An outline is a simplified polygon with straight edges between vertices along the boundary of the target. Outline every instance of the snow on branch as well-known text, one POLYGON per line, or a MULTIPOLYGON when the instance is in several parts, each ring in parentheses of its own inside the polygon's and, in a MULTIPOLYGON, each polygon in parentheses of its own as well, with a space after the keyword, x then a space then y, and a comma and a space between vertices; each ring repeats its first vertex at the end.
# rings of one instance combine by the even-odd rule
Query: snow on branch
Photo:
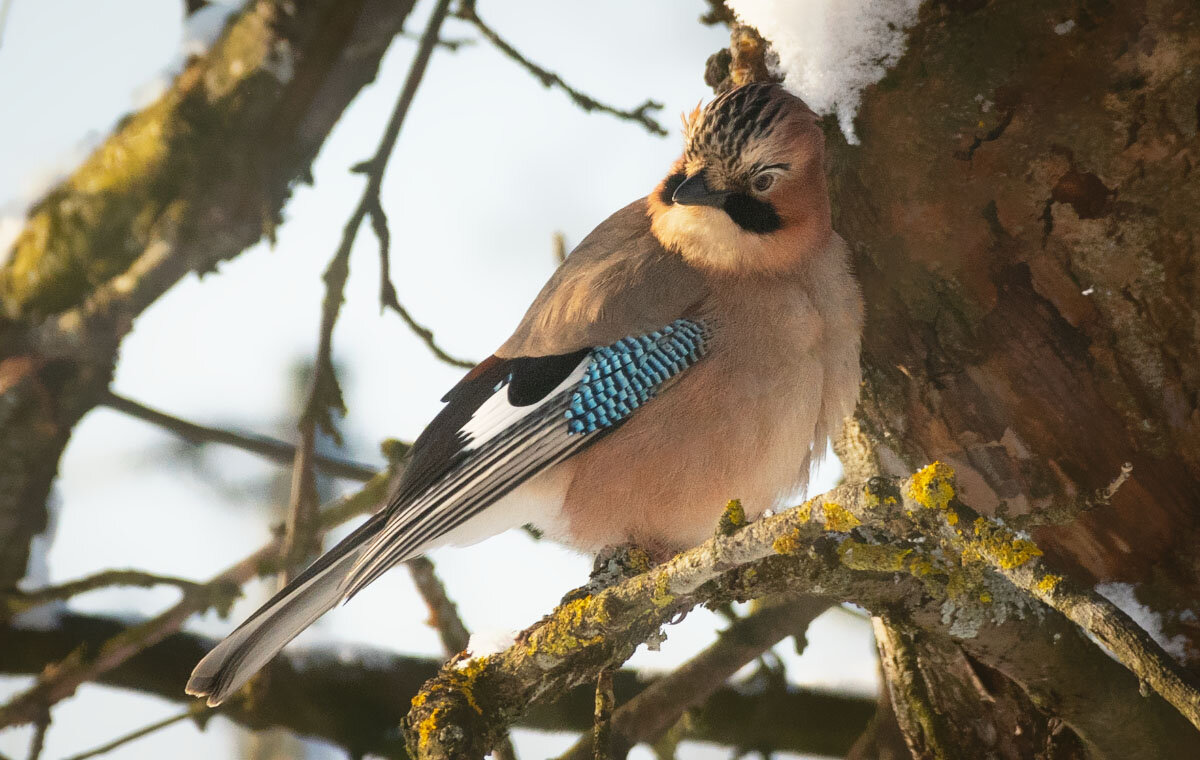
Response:
POLYGON ((754 27, 770 42, 777 56, 775 66, 785 85, 819 113, 836 113, 843 132, 852 144, 857 144, 853 122, 864 88, 880 80, 899 59, 906 46, 906 29, 916 21, 920 0, 761 0, 727 0, 739 20, 754 27))

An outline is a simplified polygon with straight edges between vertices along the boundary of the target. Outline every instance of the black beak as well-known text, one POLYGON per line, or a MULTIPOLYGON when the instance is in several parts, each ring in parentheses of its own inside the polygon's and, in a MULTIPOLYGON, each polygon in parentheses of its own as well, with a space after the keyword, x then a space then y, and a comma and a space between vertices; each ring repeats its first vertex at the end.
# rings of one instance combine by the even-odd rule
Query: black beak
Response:
POLYGON ((701 171, 683 181, 675 190, 672 197, 672 202, 684 205, 704 205, 720 208, 729 193, 724 191, 713 191, 708 187, 704 172, 701 171))

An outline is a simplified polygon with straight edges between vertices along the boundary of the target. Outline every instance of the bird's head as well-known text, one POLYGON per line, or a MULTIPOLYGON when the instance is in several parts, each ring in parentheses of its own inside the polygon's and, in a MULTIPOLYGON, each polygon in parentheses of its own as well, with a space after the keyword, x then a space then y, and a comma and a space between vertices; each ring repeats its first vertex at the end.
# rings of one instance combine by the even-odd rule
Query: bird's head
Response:
POLYGON ((754 83, 727 92, 685 118, 685 151, 648 199, 653 232, 665 247, 680 254, 693 265, 716 273, 782 275, 801 267, 808 255, 824 248, 831 236, 830 211, 823 167, 823 135, 814 113, 800 100, 775 83, 754 83))

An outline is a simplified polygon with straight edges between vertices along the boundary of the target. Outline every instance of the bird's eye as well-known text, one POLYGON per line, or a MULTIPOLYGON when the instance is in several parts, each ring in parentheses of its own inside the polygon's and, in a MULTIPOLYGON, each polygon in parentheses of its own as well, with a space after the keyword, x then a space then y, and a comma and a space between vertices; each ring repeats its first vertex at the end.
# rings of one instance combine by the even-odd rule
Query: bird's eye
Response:
POLYGON ((759 174, 752 179, 751 184, 752 189, 758 193, 765 193, 773 186, 776 180, 776 174, 769 172, 765 172, 759 174))

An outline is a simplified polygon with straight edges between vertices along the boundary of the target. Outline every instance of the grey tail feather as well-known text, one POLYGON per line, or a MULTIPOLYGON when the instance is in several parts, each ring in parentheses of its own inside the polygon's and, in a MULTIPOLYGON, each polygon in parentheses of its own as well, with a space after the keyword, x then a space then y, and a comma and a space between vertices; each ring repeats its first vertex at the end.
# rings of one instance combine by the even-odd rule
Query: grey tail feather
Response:
POLYGON ((316 561, 209 652, 195 667, 185 688, 188 694, 207 698, 208 706, 218 705, 239 689, 291 640, 337 603, 344 595, 343 585, 361 552, 382 526, 381 514, 365 523, 316 561))

